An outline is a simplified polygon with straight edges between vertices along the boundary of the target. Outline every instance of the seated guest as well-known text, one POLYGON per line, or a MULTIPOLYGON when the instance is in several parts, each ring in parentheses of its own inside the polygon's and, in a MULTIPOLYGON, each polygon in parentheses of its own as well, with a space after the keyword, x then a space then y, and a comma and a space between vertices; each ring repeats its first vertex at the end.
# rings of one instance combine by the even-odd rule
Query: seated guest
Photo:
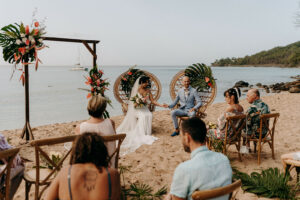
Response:
POLYGON ((102 200, 119 200, 121 195, 120 178, 118 171, 115 169, 108 167, 108 158, 109 158, 107 149, 101 137, 95 133, 84 133, 76 138, 73 145, 70 161, 70 166, 64 167, 58 174, 52 182, 49 188, 45 200, 54 200, 61 199, 65 200, 80 199, 89 200, 93 199, 102 200))
MULTIPOLYGON (((14 195, 18 188, 22 180, 24 172, 24 164, 22 160, 18 154, 14 159, 13 162, 10 174, 10 193, 9 195, 10 199, 13 199, 14 195)), ((9 149, 13 148, 7 141, 4 136, 0 133, 0 151, 8 150, 9 149)), ((5 181, 4 177, 0 177, 0 191, 4 185, 5 181)), ((2 164, 6 164, 7 163, 6 160, 0 160, 0 161, 2 164)))
MULTIPOLYGON (((247 117, 246 126, 246 131, 247 135, 254 135, 258 138, 259 137, 260 119, 260 115, 270 113, 268 105, 261 100, 260 98, 260 94, 258 90, 259 89, 252 89, 248 91, 247 96, 247 100, 251 105, 246 112, 247 117)), ((262 133, 262 137, 264 137, 265 136, 267 132, 267 128, 265 127, 263 127, 262 133)))
MULTIPOLYGON (((182 143, 185 151, 191 153, 191 159, 180 164, 176 169, 174 173, 173 180, 171 186, 170 194, 165 199, 172 200, 182 200, 187 199, 191 200, 192 193, 196 190, 204 190, 211 189, 224 186, 231 184, 232 178, 232 170, 228 158, 222 154, 208 150, 206 146, 206 132, 207 132, 205 123, 199 118, 194 117, 189 119, 182 122, 181 133, 182 143)), ((223 195, 220 199, 228 199, 229 195, 223 195)))
MULTIPOLYGON (((103 119, 103 114, 105 110, 107 105, 107 101, 106 98, 105 98, 100 95, 95 95, 97 96, 92 96, 92 97, 88 103, 87 109, 89 114, 92 117, 86 121, 81 123, 81 124, 76 126, 75 133, 77 134, 81 134, 87 132, 93 132, 98 134, 102 136, 114 135, 116 134, 114 121, 110 119, 103 119)), ((108 151, 109 155, 112 155, 116 148, 116 143, 114 142, 110 142, 106 144, 107 146, 108 151)), ((111 166, 114 167, 115 163, 115 158, 114 156, 112 160, 111 158, 111 166)))
POLYGON ((214 129, 209 129, 208 132, 208 137, 212 137, 216 139, 224 139, 226 130, 226 122, 227 122, 226 118, 230 116, 233 116, 243 114, 243 108, 239 103, 239 98, 241 94, 240 89, 236 87, 235 88, 231 88, 225 91, 224 94, 225 100, 227 104, 228 102, 228 106, 225 111, 225 112, 221 114, 221 115, 218 119, 218 128, 214 129))

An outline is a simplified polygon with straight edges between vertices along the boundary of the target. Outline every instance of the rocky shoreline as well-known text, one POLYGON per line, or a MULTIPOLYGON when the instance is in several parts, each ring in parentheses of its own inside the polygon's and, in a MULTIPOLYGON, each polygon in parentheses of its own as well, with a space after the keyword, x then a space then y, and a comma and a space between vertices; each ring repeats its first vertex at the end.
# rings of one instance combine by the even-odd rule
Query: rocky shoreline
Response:
MULTIPOLYGON (((256 88, 260 88, 265 90, 266 93, 279 93, 282 91, 287 91, 291 93, 300 93, 300 75, 296 75, 298 76, 293 76, 290 78, 297 79, 296 81, 288 82, 282 82, 269 85, 264 85, 260 83, 257 83, 255 84, 256 88)), ((241 80, 235 83, 234 87, 244 88, 246 88, 242 90, 242 92, 246 92, 250 89, 255 87, 247 82, 241 80)))

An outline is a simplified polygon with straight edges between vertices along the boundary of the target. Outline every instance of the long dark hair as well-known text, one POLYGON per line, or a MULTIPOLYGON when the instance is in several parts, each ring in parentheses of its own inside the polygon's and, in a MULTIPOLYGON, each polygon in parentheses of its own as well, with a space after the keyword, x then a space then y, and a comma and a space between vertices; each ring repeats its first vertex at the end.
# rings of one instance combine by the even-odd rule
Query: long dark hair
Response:
POLYGON ((227 92, 229 96, 229 97, 234 96, 234 103, 237 104, 239 103, 239 97, 241 96, 241 92, 239 87, 233 87, 235 88, 231 88, 225 91, 224 93, 224 97, 226 97, 227 92))
POLYGON ((109 157, 107 148, 104 143, 102 137, 96 133, 88 133, 88 132, 78 136, 74 142, 71 155, 70 162, 71 166, 72 164, 83 163, 81 164, 87 163, 91 163, 95 165, 101 174, 102 170, 102 167, 108 167, 109 161, 109 157))

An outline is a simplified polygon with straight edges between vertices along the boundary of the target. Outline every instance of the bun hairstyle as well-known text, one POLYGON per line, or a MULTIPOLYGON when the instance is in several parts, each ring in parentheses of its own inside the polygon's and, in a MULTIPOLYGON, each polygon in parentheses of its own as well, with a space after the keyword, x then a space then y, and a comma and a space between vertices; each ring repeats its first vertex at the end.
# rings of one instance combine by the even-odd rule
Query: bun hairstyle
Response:
POLYGON ((234 96, 234 103, 237 104, 239 103, 239 97, 241 96, 241 92, 239 87, 233 87, 235 88, 231 88, 225 91, 224 93, 224 97, 226 97, 227 92, 229 96, 229 97, 234 96))
POLYGON ((144 84, 142 83, 150 82, 150 78, 147 76, 141 76, 141 78, 139 80, 139 84, 144 84))

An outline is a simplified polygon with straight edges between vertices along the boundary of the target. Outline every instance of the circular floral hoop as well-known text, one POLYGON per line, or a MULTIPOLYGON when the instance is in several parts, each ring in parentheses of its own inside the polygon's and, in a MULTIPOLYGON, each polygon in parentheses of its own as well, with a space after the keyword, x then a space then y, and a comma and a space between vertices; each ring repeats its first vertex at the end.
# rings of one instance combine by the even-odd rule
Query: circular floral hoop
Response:
POLYGON ((135 82, 140 76, 145 75, 145 74, 142 70, 134 68, 136 66, 132 67, 126 72, 124 74, 121 78, 121 80, 120 85, 122 90, 129 99, 131 91, 131 90, 135 82))

